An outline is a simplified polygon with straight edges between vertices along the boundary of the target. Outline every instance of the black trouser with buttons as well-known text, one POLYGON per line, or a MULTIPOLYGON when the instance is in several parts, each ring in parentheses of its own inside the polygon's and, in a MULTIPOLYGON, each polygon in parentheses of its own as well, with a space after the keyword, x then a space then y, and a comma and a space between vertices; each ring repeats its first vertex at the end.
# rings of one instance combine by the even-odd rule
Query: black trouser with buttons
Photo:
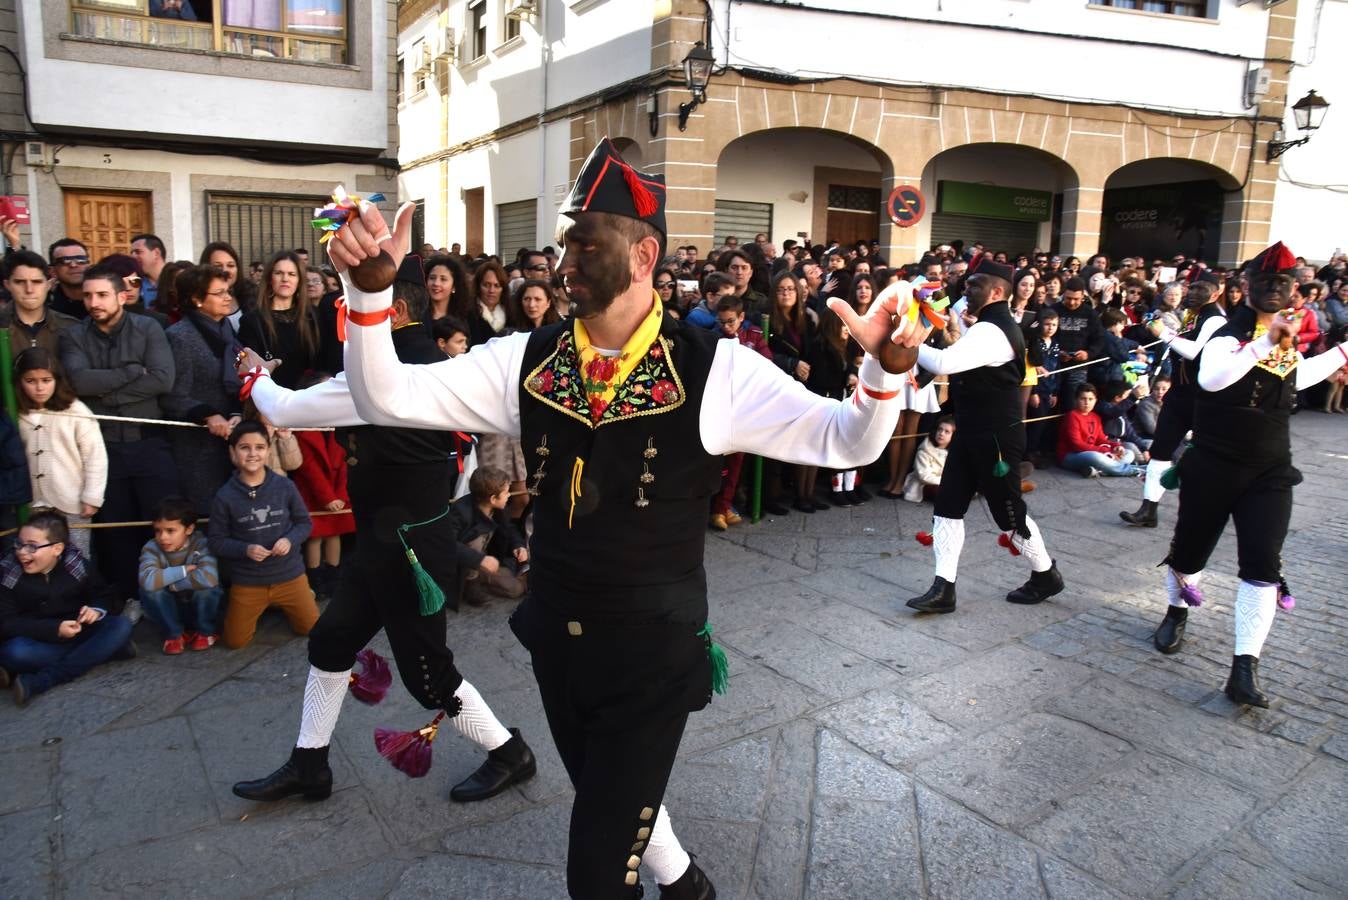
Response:
MULTIPOLYGON (((386 477, 352 471, 351 493, 356 522, 356 549, 342 564, 336 592, 309 634, 309 662, 323 671, 338 672, 352 668, 356 656, 382 628, 387 633, 399 673, 410 694, 427 709, 443 708, 463 681, 446 642, 446 610, 422 617, 415 579, 395 529, 401 524, 424 521, 443 511, 448 499, 447 466, 418 467, 402 466, 386 477)), ((413 543, 423 561, 454 559, 413 543)), ((440 578, 442 587, 454 588, 455 580, 440 578)), ((435 526, 411 532, 419 539, 435 526)))
POLYGON ((698 635, 702 622, 606 622, 569 618, 547 609, 532 596, 526 596, 510 620, 512 629, 530 654, 553 739, 575 789, 568 846, 567 880, 570 896, 579 900, 624 900, 636 896, 637 871, 665 790, 689 713, 705 706, 711 694, 711 671, 706 644, 698 635))
POLYGON ((970 427, 957 424, 943 469, 934 511, 934 516, 950 519, 963 519, 976 493, 982 495, 995 522, 1002 531, 1014 531, 1028 538, 1028 528, 1025 524, 1027 509, 1021 494, 1021 480, 1019 469, 1025 450, 1025 427, 1018 422, 994 431, 975 431, 970 427), (1009 469, 1004 476, 993 474, 1000 457, 1009 469))

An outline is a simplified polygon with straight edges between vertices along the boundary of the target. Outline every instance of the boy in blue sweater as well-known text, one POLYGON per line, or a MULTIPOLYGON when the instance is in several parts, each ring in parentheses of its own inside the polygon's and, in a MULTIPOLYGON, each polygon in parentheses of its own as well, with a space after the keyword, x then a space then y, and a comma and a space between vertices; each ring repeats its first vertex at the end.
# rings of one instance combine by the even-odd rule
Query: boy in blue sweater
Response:
POLYGON ((196 517, 192 503, 180 497, 170 497, 160 502, 152 517, 154 536, 141 550, 138 575, 140 601, 146 617, 159 626, 164 634, 163 653, 176 656, 186 650, 203 651, 213 646, 218 637, 218 617, 223 595, 215 557, 210 553, 205 535, 196 531, 196 517), (184 630, 183 619, 188 619, 192 629, 184 630))
POLYGON ((236 426, 229 437, 230 453, 237 473, 222 486, 214 500, 208 528, 209 548, 228 568, 231 578, 228 607, 222 629, 222 643, 231 648, 243 647, 253 639, 259 617, 269 607, 278 607, 286 616, 297 635, 306 635, 320 616, 299 549, 311 531, 311 517, 291 480, 274 474, 265 466, 270 439, 263 423, 247 419, 236 426))

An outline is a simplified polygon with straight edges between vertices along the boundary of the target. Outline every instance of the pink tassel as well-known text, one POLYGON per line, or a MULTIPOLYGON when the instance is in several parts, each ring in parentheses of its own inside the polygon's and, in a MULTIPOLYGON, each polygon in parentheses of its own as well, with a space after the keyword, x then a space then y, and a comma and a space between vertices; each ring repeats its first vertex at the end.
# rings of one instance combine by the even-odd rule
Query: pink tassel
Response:
POLYGON ((1021 551, 1015 546, 1009 534, 1004 533, 999 535, 998 540, 998 545, 1008 550, 1013 557, 1021 555, 1021 551))
POLYGON ((934 540, 933 536, 930 532, 920 531, 916 533, 915 537, 916 541, 924 546, 932 546, 934 540))
POLYGON ((1184 601, 1187 606, 1194 607, 1199 607, 1202 605, 1204 598, 1202 591, 1197 585, 1191 584, 1183 584, 1180 589, 1179 594, 1180 599, 1184 601))
POLYGON ((446 714, 442 710, 428 725, 416 731, 402 732, 381 728, 375 728, 374 740, 377 751, 397 769, 414 778, 424 777, 430 769, 432 760, 431 745, 439 730, 439 724, 446 714))
POLYGON ((356 661, 362 667, 359 675, 353 672, 350 677, 350 693, 359 701, 368 705, 376 705, 385 697, 392 683, 392 676, 390 668, 386 660, 372 650, 366 648, 357 654, 356 661))

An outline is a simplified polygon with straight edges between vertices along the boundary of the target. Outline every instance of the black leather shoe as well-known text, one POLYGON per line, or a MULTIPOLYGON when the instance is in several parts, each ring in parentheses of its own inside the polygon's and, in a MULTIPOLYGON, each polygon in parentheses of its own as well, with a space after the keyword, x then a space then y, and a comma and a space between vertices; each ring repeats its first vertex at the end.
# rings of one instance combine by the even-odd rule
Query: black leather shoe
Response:
POLYGON ((953 612, 956 607, 956 592, 954 582, 948 581, 937 575, 928 591, 921 596, 909 599, 906 603, 908 607, 920 612, 947 613, 953 612))
POLYGON ((1005 598, 1008 602, 1025 605, 1037 604, 1064 590, 1064 582, 1054 562, 1046 572, 1032 572, 1028 581, 1020 587, 1009 593, 1005 598))
POLYGON ((811 514, 816 510, 816 505, 807 498, 799 497, 792 503, 792 508, 803 513, 811 514))
POLYGON ((1126 512, 1119 512, 1120 518, 1131 526, 1155 528, 1158 524, 1157 509, 1159 504, 1155 501, 1143 500, 1138 510, 1132 513, 1126 512))
POLYGON ((860 484, 859 478, 857 485, 852 492, 852 497, 855 504, 860 505, 865 503, 872 499, 872 494, 860 484))
POLYGON ((768 502, 762 505, 762 512, 766 514, 780 517, 788 515, 790 511, 789 507, 785 504, 779 501, 768 502))
POLYGON ((1156 630, 1153 637, 1154 645, 1161 653, 1169 655, 1178 652, 1182 645, 1185 632, 1188 611, 1186 607, 1169 606, 1165 617, 1156 630))
POLYGON ((677 881, 669 885, 659 885, 659 897, 663 900, 715 900, 717 895, 714 887, 705 874, 691 858, 689 867, 677 881))
POLYGON ((280 768, 263 779, 236 783, 232 789, 234 794, 243 799, 266 802, 278 800, 294 795, 302 795, 304 799, 314 801, 326 800, 330 795, 332 788, 332 773, 328 763, 328 746, 316 748, 293 748, 290 759, 280 768))
POLYGON ((1224 690, 1225 694, 1234 704, 1269 708, 1269 699, 1262 691, 1258 682, 1258 657, 1246 654, 1233 656, 1232 666, 1229 678, 1224 690))
POLYGON ((536 774, 536 760, 531 750, 523 740, 517 728, 510 728, 512 738, 500 747, 490 751, 486 760, 474 773, 451 789, 450 798, 457 802, 472 802, 486 799, 496 795, 512 785, 529 779, 536 774))

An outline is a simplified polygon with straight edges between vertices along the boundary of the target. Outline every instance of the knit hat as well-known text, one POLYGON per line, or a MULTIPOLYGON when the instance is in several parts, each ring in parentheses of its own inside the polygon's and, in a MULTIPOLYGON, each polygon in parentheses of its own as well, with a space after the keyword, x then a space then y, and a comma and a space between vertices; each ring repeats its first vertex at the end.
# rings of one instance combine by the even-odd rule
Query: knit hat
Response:
POLYGON ((666 191, 664 177, 640 172, 627 163, 611 140, 605 136, 591 153, 581 168, 575 184, 560 211, 564 216, 587 211, 610 213, 644 221, 664 235, 668 234, 665 219, 666 191))

